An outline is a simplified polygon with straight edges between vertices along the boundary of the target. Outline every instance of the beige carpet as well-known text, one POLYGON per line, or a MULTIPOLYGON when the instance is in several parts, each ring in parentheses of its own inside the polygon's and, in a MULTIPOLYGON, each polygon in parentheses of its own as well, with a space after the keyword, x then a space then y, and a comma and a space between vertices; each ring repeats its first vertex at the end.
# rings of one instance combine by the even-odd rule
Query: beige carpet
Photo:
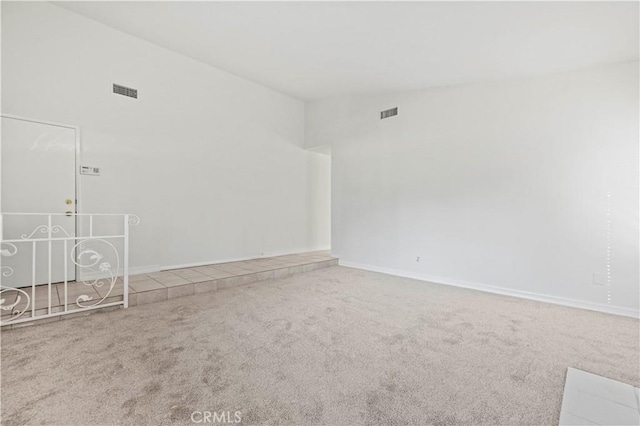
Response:
POLYGON ((335 267, 297 276, 76 319, 2 332, 2 425, 32 424, 81 425, 100 424, 191 424, 192 411, 219 413, 240 411, 243 424, 315 424, 338 425, 369 424, 525 424, 532 425, 557 424, 566 370, 569 366, 639 386, 639 324, 636 320, 427 283, 341 267, 335 267))

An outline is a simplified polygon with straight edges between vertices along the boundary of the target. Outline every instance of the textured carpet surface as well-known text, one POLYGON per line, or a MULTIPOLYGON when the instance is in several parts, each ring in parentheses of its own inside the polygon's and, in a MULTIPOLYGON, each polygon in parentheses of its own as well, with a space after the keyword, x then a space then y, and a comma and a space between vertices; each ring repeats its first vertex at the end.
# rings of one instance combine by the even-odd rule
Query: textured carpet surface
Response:
POLYGON ((27 424, 85 425, 96 424, 192 424, 191 413, 198 422, 206 411, 234 418, 238 411, 243 424, 315 424, 338 425, 369 424, 557 424, 567 366, 639 386, 639 322, 632 319, 428 283, 342 267, 334 267, 297 276, 80 318, 2 332, 1 422, 4 426, 27 424))

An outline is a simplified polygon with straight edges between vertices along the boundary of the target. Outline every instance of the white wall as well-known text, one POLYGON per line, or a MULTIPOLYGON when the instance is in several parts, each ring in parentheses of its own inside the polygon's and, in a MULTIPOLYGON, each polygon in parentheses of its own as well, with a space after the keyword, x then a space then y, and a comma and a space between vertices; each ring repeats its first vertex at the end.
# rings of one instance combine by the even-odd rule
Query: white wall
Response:
POLYGON ((376 96, 326 100, 306 105, 306 146, 332 145, 332 249, 342 263, 435 281, 472 287, 637 316, 639 305, 638 197, 639 193, 638 148, 639 127, 638 62, 534 79, 453 87, 376 96), (606 281, 608 244, 610 248, 611 286, 593 285, 593 273, 606 281), (399 106, 398 117, 379 120, 380 110, 399 106), (611 218, 610 245, 607 240, 607 218, 611 218))
POLYGON ((309 180, 308 198, 309 206, 309 223, 314 225, 308 227, 309 233, 309 240, 314 246, 326 249, 330 249, 331 245, 331 159, 330 154, 314 152, 309 158, 312 176, 309 180))
POLYGON ((143 222, 132 233, 131 264, 134 271, 152 270, 167 266, 233 259, 313 249, 324 243, 310 210, 308 190, 316 185, 315 154, 303 149, 304 104, 299 101, 115 30, 48 3, 2 2, 2 113, 81 126, 83 164, 102 166, 102 177, 81 177, 81 212, 137 213, 143 222), (113 82, 139 89, 139 100, 114 95, 111 91, 113 82))

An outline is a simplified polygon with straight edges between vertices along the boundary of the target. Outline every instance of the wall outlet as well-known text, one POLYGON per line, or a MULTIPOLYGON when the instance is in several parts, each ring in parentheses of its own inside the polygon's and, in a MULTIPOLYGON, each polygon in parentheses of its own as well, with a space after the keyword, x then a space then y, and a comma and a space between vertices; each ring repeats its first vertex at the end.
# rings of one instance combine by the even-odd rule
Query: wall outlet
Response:
POLYGON ((419 263, 420 263, 420 256, 417 256, 416 258, 416 262, 419 263))

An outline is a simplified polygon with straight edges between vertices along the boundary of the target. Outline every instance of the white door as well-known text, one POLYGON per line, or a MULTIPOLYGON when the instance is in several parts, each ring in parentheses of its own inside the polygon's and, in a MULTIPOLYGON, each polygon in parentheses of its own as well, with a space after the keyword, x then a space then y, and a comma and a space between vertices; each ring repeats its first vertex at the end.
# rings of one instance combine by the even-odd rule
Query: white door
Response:
MULTIPOLYGON (((0 208, 3 213, 57 213, 76 212, 76 129, 73 128, 2 116, 1 121, 0 155, 1 159, 1 189, 0 208)), ((36 243, 36 264, 35 284, 62 282, 65 278, 64 267, 66 258, 68 281, 75 279, 75 267, 69 256, 75 241, 70 240, 65 254, 63 241, 51 242, 51 274, 48 261, 49 245, 47 241, 36 243)), ((18 251, 15 255, 2 258, 2 264, 11 267, 15 273, 2 279, 3 287, 16 287, 31 286, 33 279, 32 265, 33 259, 33 242, 21 242, 16 244, 18 251)), ((23 216, 3 215, 3 239, 22 239, 35 232, 31 238, 47 238, 47 233, 40 227, 48 225, 47 216, 23 216)), ((72 236, 76 233, 75 216, 53 216, 51 225, 55 230, 54 237, 72 236)))

